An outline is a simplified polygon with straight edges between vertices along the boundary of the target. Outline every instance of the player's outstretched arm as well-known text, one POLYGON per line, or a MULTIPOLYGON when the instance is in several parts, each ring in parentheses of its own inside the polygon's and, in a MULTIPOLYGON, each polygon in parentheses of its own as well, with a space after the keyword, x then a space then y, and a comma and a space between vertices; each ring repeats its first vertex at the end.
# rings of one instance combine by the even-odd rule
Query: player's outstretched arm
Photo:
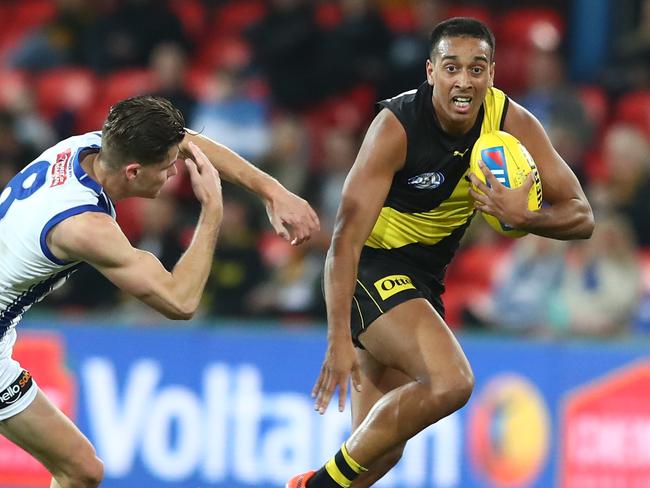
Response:
POLYGON ((197 310, 210 270, 223 213, 220 180, 217 172, 195 146, 192 150, 194 161, 186 159, 194 192, 203 207, 190 245, 171 272, 167 271, 156 257, 149 253, 133 247, 114 220, 104 213, 84 213, 68 218, 54 227, 48 235, 48 244, 52 252, 61 259, 68 261, 85 261, 97 269, 119 288, 141 300, 167 317, 173 319, 190 319, 197 310))
POLYGON ((594 226, 594 219, 591 207, 574 173, 553 147, 541 123, 527 110, 511 100, 503 129, 519 139, 529 151, 538 168, 542 184, 544 200, 548 205, 537 211, 528 211, 514 227, 542 236, 559 239, 585 239, 591 236, 594 226))
POLYGON ((243 187, 257 194, 265 203, 269 219, 277 234, 287 240, 293 245, 298 245, 308 240, 312 234, 319 229, 319 220, 315 212, 305 200, 289 191, 274 178, 256 167, 234 152, 223 145, 193 131, 189 130, 180 147, 181 152, 188 155, 188 144, 193 141, 208 157, 216 169, 218 169, 223 179, 243 187))
POLYGON ((351 340, 350 321, 350 312, 356 281, 358 264, 362 248, 371 231, 384 203, 394 175, 404 163, 406 155, 406 134, 401 124, 389 110, 384 109, 375 119, 369 128, 356 160, 346 180, 336 220, 332 241, 325 264, 325 291, 328 321, 328 347, 321 371, 312 392, 315 402, 315 409, 324 414, 336 389, 339 389, 339 411, 344 409, 350 375, 355 388, 360 387, 360 373, 355 351, 351 340))

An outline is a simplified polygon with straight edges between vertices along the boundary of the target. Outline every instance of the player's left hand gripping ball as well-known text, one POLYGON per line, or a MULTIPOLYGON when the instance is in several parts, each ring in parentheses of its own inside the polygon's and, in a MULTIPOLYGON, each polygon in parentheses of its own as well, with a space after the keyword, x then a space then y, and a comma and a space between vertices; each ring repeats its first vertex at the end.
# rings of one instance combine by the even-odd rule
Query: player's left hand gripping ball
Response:
MULTIPOLYGON (((520 141, 509 133, 502 131, 498 131, 484 134, 477 140, 473 148, 470 161, 470 170, 482 183, 486 183, 486 178, 478 164, 482 162, 491 172, 495 177, 497 181, 507 188, 513 189, 522 186, 531 171, 533 175, 533 184, 528 195, 528 209, 532 211, 538 210, 542 204, 542 185, 536 165, 528 151, 520 141)), ((501 234, 510 237, 522 237, 528 233, 524 231, 515 229, 506 223, 501 221, 495 216, 482 212, 483 217, 491 227, 501 234)), ((473 190, 480 193, 479 189, 472 185, 473 190)))

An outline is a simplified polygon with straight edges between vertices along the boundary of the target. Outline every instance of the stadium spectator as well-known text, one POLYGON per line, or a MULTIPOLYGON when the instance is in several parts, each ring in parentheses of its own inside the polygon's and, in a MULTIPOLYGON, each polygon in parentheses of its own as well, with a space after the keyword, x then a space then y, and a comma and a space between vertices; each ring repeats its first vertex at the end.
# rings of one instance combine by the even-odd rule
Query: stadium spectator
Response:
POLYGON ((85 39, 87 52, 87 62, 97 73, 108 73, 119 69, 135 67, 146 67, 155 48, 160 44, 171 42, 188 49, 190 44, 179 19, 170 9, 166 0, 122 0, 117 6, 95 20, 88 30, 88 34, 85 39))
POLYGON ((191 121, 196 107, 197 99, 185 88, 187 73, 187 55, 184 49, 179 44, 166 42, 158 45, 153 49, 150 61, 150 67, 153 77, 153 84, 156 88, 152 94, 155 96, 161 96, 169 100, 176 107, 180 110, 186 120, 191 121))
POLYGON ((310 165, 311 157, 309 143, 309 134, 305 127, 297 116, 284 112, 278 112, 272 118, 270 124, 270 147, 260 162, 261 167, 285 183, 286 187, 296 193, 301 194, 306 191, 310 174, 310 165))
POLYGON ((526 88, 520 97, 521 103, 537 117, 545 128, 555 148, 572 169, 583 185, 587 183, 584 167, 585 152, 591 141, 593 129, 577 90, 566 78, 564 62, 559 51, 532 48, 526 58, 527 80, 526 88))
POLYGON ((566 247, 562 241, 556 241, 533 235, 529 235, 518 240, 511 249, 508 258, 501 261, 502 268, 495 278, 491 293, 482 298, 474 296, 466 302, 465 320, 464 324, 475 327, 524 335, 548 335, 552 308, 564 275, 566 247))
POLYGON ((559 290, 559 299, 553 311, 555 315, 554 321, 560 333, 575 336, 608 337, 629 332, 631 320, 638 308, 641 292, 641 278, 637 250, 632 228, 624 217, 613 215, 598 217, 598 224, 591 239, 587 241, 576 243, 572 257, 567 263, 565 279, 559 290))
POLYGON ((0 188, 4 188, 13 175, 24 166, 24 162, 32 159, 37 153, 34 152, 36 148, 21 140, 18 130, 18 119, 12 112, 1 110, 0 113, 0 188))
MULTIPOLYGON (((333 232, 335 219, 345 178, 356 155, 356 149, 358 145, 358 139, 355 133, 340 127, 328 127, 323 137, 323 160, 319 166, 319 174, 316 178, 318 196, 316 200, 320 211, 322 227, 329 236, 333 232)), ((328 242, 326 247, 330 247, 328 242)))
POLYGON ((320 84, 319 92, 326 96, 343 92, 362 82, 378 86, 385 82, 388 67, 386 61, 391 40, 391 34, 381 16, 377 5, 369 0, 340 0, 342 19, 331 29, 323 32, 322 48, 317 52, 317 79, 320 84))
POLYGON ((204 298, 205 312, 213 317, 246 318, 254 317, 258 314, 251 305, 251 295, 256 286, 268 278, 269 273, 259 250, 260 232, 260 224, 254 214, 252 205, 247 196, 227 187, 224 192, 224 216, 223 225, 228 227, 228 232, 222 234, 219 245, 219 257, 213 263, 204 298))
POLYGON ((603 156, 608 174, 606 181, 595 184, 592 188, 595 203, 602 208, 603 212, 612 212, 621 213, 631 223, 636 241, 642 246, 646 247, 650 246, 650 208, 647 198, 650 193, 650 145, 643 132, 633 126, 617 124, 610 127, 605 134, 603 144, 603 156))
POLYGON ((271 0, 270 12, 262 21, 250 27, 246 35, 251 45, 255 64, 261 69, 269 84, 273 101, 280 107, 294 110, 307 107, 323 98, 323 94, 318 89, 321 85, 317 72, 318 55, 322 40, 321 32, 316 24, 312 2, 305 0, 271 0))
POLYGON ((84 65, 88 62, 87 53, 87 47, 89 29, 100 13, 95 2, 89 2, 82 0, 55 0, 57 13, 54 19, 42 26, 38 27, 25 38, 12 52, 10 64, 16 68, 37 71, 68 65, 84 65))
POLYGON ((243 74, 238 67, 224 67, 213 70, 202 98, 198 100, 193 116, 191 125, 209 137, 216 138, 226 145, 247 158, 255 161, 262 157, 268 150, 270 146, 269 118, 268 105, 265 99, 252 97, 246 93, 243 81, 243 74))
POLYGON ((634 15, 629 15, 629 19, 633 19, 637 24, 619 36, 614 45, 612 59, 604 73, 607 85, 614 93, 621 94, 631 91, 647 89, 650 85, 650 0, 640 0, 635 7, 632 2, 626 6, 628 10, 635 10, 634 15))
POLYGON ((430 26, 439 22, 444 16, 445 3, 438 0, 414 0, 409 4, 413 11, 413 17, 416 27, 412 30, 406 30, 392 33, 392 38, 387 58, 386 60, 389 66, 387 72, 387 78, 383 86, 378 87, 380 98, 386 98, 410 89, 418 84, 422 75, 422 62, 428 57, 428 41, 430 33, 430 26))

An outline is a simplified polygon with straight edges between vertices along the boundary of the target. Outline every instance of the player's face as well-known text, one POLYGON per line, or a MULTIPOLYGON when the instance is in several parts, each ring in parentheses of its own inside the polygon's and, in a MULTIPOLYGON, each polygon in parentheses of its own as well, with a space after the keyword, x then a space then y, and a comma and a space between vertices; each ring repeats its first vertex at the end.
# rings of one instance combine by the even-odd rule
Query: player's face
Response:
POLYGON ((429 84, 433 86, 432 102, 438 119, 444 131, 451 133, 464 133, 470 130, 475 121, 488 89, 492 86, 494 73, 494 65, 490 46, 485 40, 469 37, 448 37, 440 40, 436 49, 432 55, 433 59, 427 61, 427 79, 429 84))
POLYGON ((139 181, 137 192, 139 196, 147 198, 154 198, 158 196, 167 180, 176 175, 177 171, 176 165, 179 153, 178 147, 173 146, 169 151, 166 157, 162 162, 155 164, 140 166, 139 181))

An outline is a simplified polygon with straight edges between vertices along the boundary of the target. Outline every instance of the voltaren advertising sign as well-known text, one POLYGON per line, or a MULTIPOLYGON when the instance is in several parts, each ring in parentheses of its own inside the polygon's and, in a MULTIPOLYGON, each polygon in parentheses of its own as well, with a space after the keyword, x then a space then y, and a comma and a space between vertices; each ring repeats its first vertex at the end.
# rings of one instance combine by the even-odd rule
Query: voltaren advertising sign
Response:
MULTIPOLYGON (((326 339, 323 329, 297 330, 251 328, 140 328, 93 326, 57 326, 56 331, 28 330, 23 323, 13 356, 30 372, 49 398, 74 420, 92 442, 104 464, 105 477, 101 488, 279 488, 294 474, 321 466, 349 435, 350 413, 331 408, 322 417, 315 412, 309 394, 322 360, 326 339)), ((383 488, 650 488, 650 361, 648 344, 638 341, 623 344, 551 343, 467 336, 460 339, 477 376, 474 395, 466 407, 421 433, 408 443, 401 462, 376 486, 383 488)), ((43 488, 49 485, 49 475, 32 458, 0 437, 0 488, 43 488)))

